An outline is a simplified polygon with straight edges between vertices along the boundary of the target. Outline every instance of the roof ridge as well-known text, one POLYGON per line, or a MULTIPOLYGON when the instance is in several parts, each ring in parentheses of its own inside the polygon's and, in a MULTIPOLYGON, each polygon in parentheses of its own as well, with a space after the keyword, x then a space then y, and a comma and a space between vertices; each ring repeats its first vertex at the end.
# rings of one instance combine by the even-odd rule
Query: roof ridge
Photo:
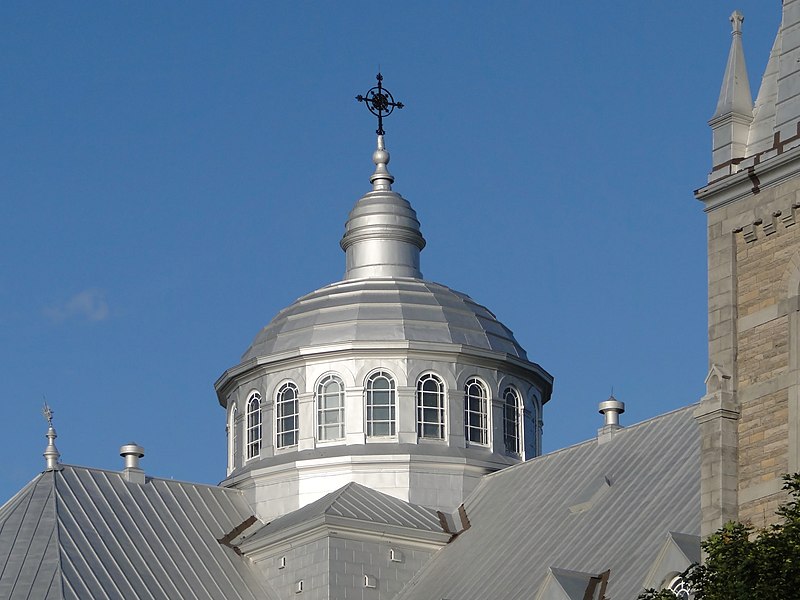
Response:
MULTIPOLYGON (((223 491, 241 496, 244 494, 241 490, 212 483, 196 482, 180 479, 170 478, 146 474, 146 481, 155 481, 183 485, 188 485, 194 487, 199 487, 224 490, 223 491)), ((124 481, 124 472, 113 469, 65 463, 60 463, 61 467, 79 470, 116 475, 124 481)))
MULTIPOLYGON (((553 456, 558 455, 573 449, 590 444, 597 443, 597 438, 595 437, 537 456, 527 461, 521 462, 483 476, 481 482, 468 497, 473 496, 475 492, 481 487, 483 481, 499 476, 528 464, 553 456)), ((628 432, 649 424, 654 421, 659 420, 683 411, 693 410, 699 405, 699 401, 691 404, 654 416, 644 420, 621 428, 615 432, 615 436, 622 435, 628 432)))
POLYGON ((53 474, 52 487, 52 498, 54 518, 54 525, 53 523, 57 559, 53 577, 58 580, 57 584, 59 588, 59 597, 64 599, 64 581, 62 561, 63 561, 63 555, 61 537, 61 520, 59 516, 58 498, 60 493, 56 474, 63 474, 63 468, 56 471, 49 471, 53 474))
POLYGON ((329 494, 319 499, 321 500, 327 497, 331 497, 328 501, 319 505, 324 508, 322 511, 323 513, 332 508, 335 503, 343 496, 346 491, 355 486, 360 485, 353 481, 350 481, 339 489, 335 490, 329 494))

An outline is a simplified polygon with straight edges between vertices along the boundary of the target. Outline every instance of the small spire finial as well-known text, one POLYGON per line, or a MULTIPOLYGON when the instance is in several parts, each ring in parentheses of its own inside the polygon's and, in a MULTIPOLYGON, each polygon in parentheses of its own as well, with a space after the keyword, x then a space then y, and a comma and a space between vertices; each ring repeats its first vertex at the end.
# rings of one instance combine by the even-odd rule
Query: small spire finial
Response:
POLYGON ((383 190, 392 190, 391 185, 394 181, 394 177, 389 172, 387 166, 390 160, 389 152, 385 148, 383 135, 379 135, 377 141, 377 147, 372 158, 376 167, 374 172, 370 178, 374 191, 383 190))
POLYGON ((744 15, 740 11, 736 10, 731 14, 730 19, 732 26, 732 35, 741 35, 742 31, 742 26, 744 19, 744 15))
POLYGON ((360 95, 356 96, 356 100, 360 102, 365 102, 368 109, 372 114, 378 117, 378 128, 376 132, 378 136, 382 136, 386 134, 383 128, 383 118, 391 114, 395 108, 402 109, 405 105, 401 102, 395 102, 391 93, 382 86, 383 76, 379 71, 376 77, 378 84, 369 90, 365 96, 360 95))
POLYGON ((48 422, 49 427, 52 427, 52 420, 54 412, 49 406, 45 399, 43 406, 42 413, 45 418, 48 422))
POLYGON ((46 460, 46 470, 50 471, 59 470, 63 467, 59 464, 60 454, 55 445, 55 440, 57 435, 52 423, 54 412, 45 401, 43 406, 42 413, 48 423, 48 430, 46 436, 48 440, 47 446, 43 454, 46 460))

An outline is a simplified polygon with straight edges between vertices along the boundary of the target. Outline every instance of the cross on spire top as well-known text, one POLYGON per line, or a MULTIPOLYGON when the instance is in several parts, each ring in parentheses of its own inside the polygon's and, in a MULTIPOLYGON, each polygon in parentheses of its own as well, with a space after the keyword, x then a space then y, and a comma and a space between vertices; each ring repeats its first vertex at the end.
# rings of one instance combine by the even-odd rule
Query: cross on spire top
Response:
POLYGON ((382 86, 383 77, 380 72, 376 75, 377 85, 370 89, 364 96, 360 95, 356 96, 356 100, 365 103, 369 111, 378 118, 378 128, 375 132, 380 136, 385 134, 383 127, 383 118, 391 114, 395 108, 402 109, 405 105, 401 102, 395 102, 391 93, 382 86))
POLYGON ((48 426, 52 427, 52 420, 54 412, 49 405, 45 401, 43 405, 42 414, 48 422, 48 426))
POLYGON ((732 33, 741 35, 742 31, 742 24, 744 20, 743 14, 737 10, 732 13, 730 17, 730 21, 732 25, 732 33))

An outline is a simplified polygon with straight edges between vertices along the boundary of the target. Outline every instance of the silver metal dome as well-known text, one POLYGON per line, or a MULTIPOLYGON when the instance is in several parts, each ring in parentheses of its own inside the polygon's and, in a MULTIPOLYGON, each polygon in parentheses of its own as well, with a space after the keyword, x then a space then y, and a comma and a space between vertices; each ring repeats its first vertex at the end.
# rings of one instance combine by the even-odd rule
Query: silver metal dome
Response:
POLYGON ((527 361, 526 354, 509 329, 499 322, 493 313, 467 296, 440 284, 413 278, 367 278, 337 282, 302 297, 280 312, 258 335, 243 356, 242 361, 298 349, 351 342, 435 342, 461 345, 508 354, 527 361))

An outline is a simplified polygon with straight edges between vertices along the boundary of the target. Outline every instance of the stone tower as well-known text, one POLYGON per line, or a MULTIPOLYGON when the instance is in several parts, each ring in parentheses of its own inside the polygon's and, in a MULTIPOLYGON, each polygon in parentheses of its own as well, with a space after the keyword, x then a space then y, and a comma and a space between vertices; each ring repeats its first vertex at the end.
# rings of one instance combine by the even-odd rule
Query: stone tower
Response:
POLYGON ((709 373, 706 380, 707 390, 696 413, 702 431, 702 533, 704 537, 732 518, 751 522, 758 527, 768 522, 783 499, 781 474, 800 470, 800 312, 800 181, 800 0, 783 1, 782 19, 756 99, 752 102, 742 43, 742 14, 732 14, 733 38, 716 112, 709 123, 713 132, 713 162, 707 185, 696 191, 696 197, 703 202, 708 222, 709 373))

